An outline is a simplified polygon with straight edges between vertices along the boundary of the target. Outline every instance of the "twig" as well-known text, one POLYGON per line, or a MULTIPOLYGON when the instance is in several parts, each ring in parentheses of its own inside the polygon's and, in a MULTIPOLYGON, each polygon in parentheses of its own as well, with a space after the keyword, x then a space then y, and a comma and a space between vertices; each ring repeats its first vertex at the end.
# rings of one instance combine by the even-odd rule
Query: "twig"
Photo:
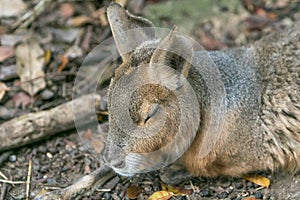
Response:
POLYGON ((30 199, 29 198, 30 183, 31 177, 32 162, 31 158, 29 161, 28 170, 27 178, 26 185, 26 200, 30 199))
POLYGON ((192 188, 193 192, 197 192, 195 193, 199 192, 199 188, 194 186, 192 182, 193 181, 189 181, 192 188))
POLYGON ((18 28, 25 28, 29 26, 46 8, 51 2, 53 0, 40 0, 33 9, 33 10, 26 13, 14 24, 12 25, 12 29, 15 30, 18 28))
POLYGON ((4 183, 2 185, 1 191, 0 200, 4 200, 5 198, 6 191, 7 187, 7 185, 8 184, 4 183))
POLYGON ((10 185, 19 184, 24 184, 27 182, 23 181, 14 181, 8 180, 0 179, 0 182, 5 183, 12 184, 10 185))
POLYGON ((101 189, 96 189, 97 192, 110 192, 111 190, 112 189, 108 189, 100 188, 101 189))
POLYGON ((5 180, 9 180, 8 179, 0 170, 0 176, 4 178, 5 180))
POLYGON ((115 174, 110 168, 109 168, 105 166, 96 170, 90 174, 83 177, 78 180, 73 184, 67 187, 68 188, 61 189, 54 191, 48 192, 40 196, 37 196, 33 199, 38 200, 61 199, 71 199, 77 196, 82 193, 88 193, 94 191, 97 187, 102 185, 116 175, 115 174))

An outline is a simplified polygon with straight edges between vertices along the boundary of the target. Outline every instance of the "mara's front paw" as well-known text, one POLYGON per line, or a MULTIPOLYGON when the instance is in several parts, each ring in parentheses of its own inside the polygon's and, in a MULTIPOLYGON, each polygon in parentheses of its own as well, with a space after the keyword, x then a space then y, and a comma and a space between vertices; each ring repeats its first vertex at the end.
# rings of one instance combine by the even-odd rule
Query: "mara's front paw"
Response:
POLYGON ((190 179, 194 177, 181 165, 179 164, 173 164, 160 170, 160 175, 159 173, 160 178, 164 183, 172 185, 176 185, 180 183, 190 179))

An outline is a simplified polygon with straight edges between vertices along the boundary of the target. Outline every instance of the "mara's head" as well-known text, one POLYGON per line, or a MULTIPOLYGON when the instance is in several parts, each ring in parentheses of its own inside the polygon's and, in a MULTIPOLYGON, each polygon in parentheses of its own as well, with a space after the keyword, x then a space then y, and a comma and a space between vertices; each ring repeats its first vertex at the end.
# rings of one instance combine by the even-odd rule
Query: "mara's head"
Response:
POLYGON ((186 78, 191 67, 191 62, 193 55, 193 46, 191 41, 178 33, 173 29, 161 39, 158 33, 158 29, 154 28, 151 22, 143 18, 134 16, 129 13, 118 4, 114 3, 109 6, 107 11, 107 15, 116 45, 122 58, 123 62, 116 70, 110 84, 108 98, 109 120, 110 130, 106 145, 106 149, 104 157, 111 167, 117 172, 124 175, 132 175, 136 173, 144 172, 158 169, 169 164, 179 158, 188 148, 196 134, 199 124, 199 106, 197 98, 192 88, 186 78))

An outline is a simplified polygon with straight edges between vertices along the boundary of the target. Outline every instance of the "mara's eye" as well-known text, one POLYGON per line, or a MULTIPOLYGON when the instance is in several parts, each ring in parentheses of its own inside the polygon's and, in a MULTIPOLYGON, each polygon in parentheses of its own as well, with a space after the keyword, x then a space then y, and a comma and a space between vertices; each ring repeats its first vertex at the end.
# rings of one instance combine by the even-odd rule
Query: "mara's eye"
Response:
POLYGON ((148 115, 148 119, 149 119, 154 116, 157 112, 159 108, 159 104, 157 103, 155 103, 151 105, 149 109, 148 115))
POLYGON ((140 115, 140 122, 139 124, 141 125, 146 124, 149 120, 150 119, 156 114, 159 109, 159 104, 157 103, 153 103, 147 106, 145 107, 147 108, 142 109, 140 115))

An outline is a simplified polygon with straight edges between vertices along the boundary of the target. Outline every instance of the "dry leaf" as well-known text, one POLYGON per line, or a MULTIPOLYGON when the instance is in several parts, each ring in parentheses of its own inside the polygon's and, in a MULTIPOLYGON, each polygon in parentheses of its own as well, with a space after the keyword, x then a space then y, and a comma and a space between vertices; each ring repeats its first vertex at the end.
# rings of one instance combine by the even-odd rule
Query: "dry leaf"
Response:
POLYGON ((277 14, 273 12, 269 12, 267 15, 267 18, 274 21, 275 19, 276 21, 277 15, 277 14))
POLYGON ((106 15, 106 9, 107 8, 103 7, 99 9, 93 13, 93 17, 97 19, 99 19, 101 26, 104 27, 108 26, 108 23, 106 15))
POLYGON ((75 27, 81 26, 85 24, 90 23, 94 20, 93 19, 87 16, 81 15, 83 16, 79 16, 71 18, 67 21, 67 25, 75 27))
POLYGON ((9 88, 7 87, 5 83, 1 82, 0 83, 0 102, 4 96, 7 90, 8 92, 9 88))
POLYGON ((39 197, 41 197, 46 193, 49 191, 47 189, 46 191, 43 187, 43 189, 39 191, 37 195, 36 194, 35 198, 39 199, 39 197))
POLYGON ((21 107, 29 105, 31 103, 31 99, 30 96, 29 96, 25 93, 21 91, 21 92, 16 93, 13 97, 13 100, 15 107, 23 106, 21 107))
POLYGON ((93 148, 97 154, 100 154, 104 148, 104 140, 100 139, 102 138, 97 139, 93 138, 91 141, 91 144, 93 148))
POLYGON ((66 52, 64 56, 64 57, 69 58, 74 58, 81 57, 83 55, 83 51, 82 50, 79 46, 75 45, 74 45, 70 47, 66 52))
POLYGON ((268 23, 268 19, 265 17, 264 17, 257 15, 252 15, 248 17, 247 17, 245 21, 246 29, 251 31, 252 30, 262 30, 268 23))
POLYGON ((131 185, 127 190, 127 195, 129 199, 137 199, 139 195, 143 192, 143 189, 140 187, 135 185, 131 185))
POLYGON ((0 46, 0 62, 2 62, 8 58, 13 56, 14 54, 14 49, 13 47, 5 46, 0 46))
POLYGON ((125 7, 126 3, 127 5, 127 0, 115 0, 115 2, 116 2, 122 6, 123 7, 125 7))
POLYGON ((67 145, 73 148, 74 150, 76 147, 75 143, 67 139, 64 139, 64 141, 66 144, 67 145))
POLYGON ((171 197, 175 195, 171 192, 165 191, 158 191, 154 193, 147 199, 150 200, 167 200, 171 198, 171 197))
POLYGON ((82 138, 85 140, 90 140, 92 137, 92 133, 90 129, 89 129, 84 133, 82 138))
POLYGON ((178 187, 173 186, 171 185, 167 185, 163 183, 161 183, 162 190, 166 191, 171 192, 175 195, 173 196, 183 196, 191 194, 193 192, 190 190, 184 190, 178 187))
POLYGON ((257 8, 256 13, 256 14, 260 16, 265 17, 267 16, 267 13, 265 9, 261 8, 257 8))
MULTIPOLYGON (((7 26, 1 25, 0 26, 0 36, 9 32, 9 28, 7 26)), ((3 44, 2 43, 2 45, 3 45, 3 44)))
POLYGON ((173 187, 175 186, 168 185, 167 187, 167 191, 171 192, 176 196, 184 196, 192 193, 190 192, 192 191, 187 190, 183 190, 178 187, 173 187))
POLYGON ((46 50, 44 55, 45 59, 45 64, 48 64, 50 62, 51 56, 51 51, 50 50, 46 50))
POLYGON ((27 5, 21 0, 0 0, 0 17, 9 17, 16 16, 26 9, 27 7, 27 5))
POLYGON ((217 40, 210 35, 202 31, 201 31, 199 35, 200 35, 200 40, 201 44, 206 48, 204 49, 211 50, 215 50, 219 49, 226 48, 226 45, 220 41, 217 40))
POLYGON ((45 60, 44 52, 40 45, 37 41, 33 39, 29 39, 29 40, 25 42, 18 45, 16 49, 17 68, 17 72, 20 78, 22 83, 21 86, 22 89, 32 96, 34 95, 42 89, 45 88, 46 84, 44 77, 44 73, 43 68, 45 60))
POLYGON ((89 165, 85 165, 84 170, 84 174, 90 174, 91 172, 91 170, 89 165))
POLYGON ((59 58, 61 62, 61 65, 58 67, 57 72, 59 72, 63 71, 68 63, 69 60, 67 59, 69 58, 63 55, 59 55, 59 58))
POLYGON ((74 5, 73 7, 72 3, 62 3, 60 6, 60 11, 61 15, 65 18, 69 18, 69 17, 73 16, 74 12, 75 12, 74 5))
POLYGON ((171 186, 172 185, 167 185, 167 191, 171 192, 175 194, 180 194, 180 192, 179 188, 171 186))
POLYGON ((283 8, 289 6, 289 3, 291 3, 290 0, 279 0, 281 1, 276 1, 275 3, 275 7, 279 8, 283 8))
POLYGON ((103 151, 104 147, 104 143, 105 139, 102 135, 96 135, 98 136, 93 135, 92 131, 89 128, 86 132, 81 135, 81 138, 84 143, 88 145, 88 148, 94 150, 94 152, 97 154, 99 154, 103 151))
POLYGON ((241 200, 259 200, 254 197, 246 197, 241 200))
POLYGON ((245 179, 256 184, 261 186, 264 187, 268 188, 270 184, 270 180, 267 178, 263 176, 259 175, 248 175, 250 176, 245 176, 244 179, 245 179))

